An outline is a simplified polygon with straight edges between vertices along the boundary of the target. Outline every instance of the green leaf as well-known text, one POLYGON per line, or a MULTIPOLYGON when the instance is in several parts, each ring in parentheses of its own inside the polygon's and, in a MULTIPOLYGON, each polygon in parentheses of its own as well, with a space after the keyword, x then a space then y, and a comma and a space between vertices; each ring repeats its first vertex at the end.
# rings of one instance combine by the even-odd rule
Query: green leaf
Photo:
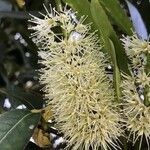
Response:
POLYGON ((105 50, 110 54, 114 67, 114 76, 113 74, 114 80, 114 86, 115 88, 117 101, 120 101, 121 92, 120 91, 120 70, 122 70, 124 72, 128 73, 127 59, 123 48, 112 26, 109 21, 107 16, 103 8, 99 2, 98 0, 92 0, 91 3, 91 11, 93 18, 94 21, 97 26, 98 29, 102 38, 100 39, 103 40, 105 50))
POLYGON ((79 0, 63 0, 76 11, 77 11, 79 16, 88 16, 86 20, 87 23, 93 23, 92 25, 92 29, 94 30, 98 29, 101 43, 104 45, 104 50, 105 52, 106 50, 111 57, 114 64, 114 59, 117 59, 118 68, 120 69, 124 72, 129 73, 127 63, 127 58, 123 48, 114 30, 113 29, 112 25, 111 25, 105 12, 100 4, 98 0, 91 0, 91 4, 88 0, 77 1, 79 0), (113 56, 111 50, 111 46, 109 40, 110 38, 114 44, 115 50, 116 50, 115 55, 116 53, 116 58, 113 58, 113 56))
POLYGON ((112 59, 114 65, 118 65, 116 66, 121 70, 126 73, 129 73, 127 63, 127 58, 124 50, 119 39, 118 38, 112 26, 109 21, 107 16, 103 8, 99 2, 98 0, 92 0, 91 3, 91 8, 90 6, 92 16, 95 24, 96 25, 101 37, 100 37, 104 45, 105 50, 109 53, 112 59), (116 58, 114 56, 112 53, 113 53, 111 50, 111 45, 109 41, 109 39, 113 42, 115 50, 116 58))
MULTIPOLYGON (((94 22, 93 21, 92 16, 90 10, 90 4, 88 0, 62 0, 69 5, 74 11, 77 11, 77 16, 81 16, 79 17, 83 16, 87 17, 85 21, 85 22, 90 23, 94 22)), ((93 26, 95 25, 92 25, 93 29, 94 27, 93 26)))
POLYGON ((103 8, 99 2, 98 0, 91 0, 91 3, 90 3, 86 0, 79 1, 71 0, 63 0, 66 2, 76 11, 77 11, 80 17, 84 15, 85 16, 87 15, 88 17, 86 21, 89 23, 93 22, 93 27, 92 25, 93 30, 98 29, 101 43, 104 45, 104 51, 106 51, 111 57, 112 61, 114 65, 114 84, 117 94, 117 98, 119 101, 120 94, 119 90, 120 76, 120 71, 118 70, 122 70, 124 72, 129 73, 127 63, 127 58, 125 54, 124 50, 110 22, 103 8))
POLYGON ((33 133, 34 129, 37 125, 39 121, 40 117, 40 114, 38 113, 31 113, 30 111, 24 110, 14 110, 2 114, 1 116, 0 114, 0 122, 1 120, 0 127, 0 149, 5 150, 22 150, 24 149, 33 133))
POLYGON ((120 101, 121 95, 120 87, 121 81, 120 72, 116 61, 116 57, 115 50, 113 42, 109 39, 110 45, 111 45, 111 49, 113 57, 114 59, 115 57, 114 62, 115 65, 114 66, 113 76, 114 80, 114 84, 116 97, 118 102, 120 101))
POLYGON ((40 94, 33 92, 26 92, 22 89, 17 87, 10 87, 12 88, 5 90, 7 91, 3 91, 8 95, 8 97, 14 101, 18 101, 22 103, 27 106, 28 109, 38 109, 42 108, 43 102, 44 102, 42 96, 40 94))
POLYGON ((118 27, 121 27, 119 28, 123 30, 121 31, 123 31, 127 34, 132 35, 132 30, 130 29, 133 29, 132 23, 131 22, 121 7, 119 1, 117 0, 99 0, 100 3, 107 12, 109 16, 111 16, 114 21, 118 27))

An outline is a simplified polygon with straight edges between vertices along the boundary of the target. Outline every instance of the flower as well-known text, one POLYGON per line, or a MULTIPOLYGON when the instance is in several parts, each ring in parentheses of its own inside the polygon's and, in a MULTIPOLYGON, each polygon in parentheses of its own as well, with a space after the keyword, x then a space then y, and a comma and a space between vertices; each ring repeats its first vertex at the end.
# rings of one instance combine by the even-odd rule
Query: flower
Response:
POLYGON ((148 54, 149 56, 150 52, 150 43, 147 39, 147 41, 145 40, 139 39, 136 33, 132 33, 134 34, 131 36, 125 36, 127 37, 123 36, 123 38, 121 40, 128 56, 132 61, 133 66, 135 67, 135 66, 139 67, 144 64, 144 66, 147 62, 147 58, 146 58, 148 54))
POLYGON ((146 72, 145 73, 143 69, 137 76, 136 82, 139 84, 141 84, 144 88, 146 86, 150 86, 150 71, 147 75, 146 72))
POLYGON ((146 142, 147 140, 148 150, 150 147, 149 148, 150 132, 150 107, 145 106, 142 101, 140 96, 137 92, 137 88, 134 83, 135 80, 134 77, 126 76, 128 75, 123 75, 124 79, 123 84, 122 82, 123 94, 123 112, 125 116, 126 128, 130 133, 130 137, 132 133, 133 135, 133 143, 135 143, 139 138, 141 139, 140 142, 139 149, 141 149, 142 140, 145 135, 146 142))
POLYGON ((68 143, 68 147, 72 147, 72 150, 89 150, 90 147, 93 150, 98 150, 100 146, 105 150, 117 147, 118 145, 118 138, 122 133, 122 131, 119 123, 121 119, 117 111, 117 105, 113 104, 114 98, 114 91, 105 73, 105 67, 104 54, 100 51, 101 47, 98 40, 96 33, 90 33, 90 24, 86 25, 83 24, 85 18, 81 18, 78 22, 74 23, 70 15, 71 10, 66 10, 66 8, 59 13, 51 9, 51 13, 46 9, 47 14, 42 19, 32 16, 31 22, 32 22, 36 25, 30 28, 36 32, 31 35, 35 37, 35 42, 40 48, 39 55, 42 59, 39 61, 44 67, 40 69, 40 82, 46 86, 42 89, 46 92, 45 96, 47 100, 47 105, 51 105, 52 107, 54 117, 57 123, 57 127, 64 133, 64 137, 68 143), (64 33, 55 33, 54 28, 57 28, 64 33))
POLYGON ((127 37, 123 36, 123 38, 121 40, 123 43, 125 49, 128 55, 132 57, 132 56, 139 55, 141 53, 146 52, 150 53, 150 42, 148 40, 146 41, 138 38, 137 34, 135 33, 134 32, 132 36, 125 36, 127 37))
POLYGON ((123 94, 123 112, 125 116, 126 128, 130 131, 130 135, 129 136, 133 135, 133 143, 135 143, 140 137, 140 142, 139 149, 141 149, 141 147, 142 141, 144 136, 147 142, 148 148, 149 149, 150 149, 149 145, 150 135, 150 105, 149 107, 150 97, 149 95, 150 91, 150 72, 147 72, 147 63, 150 51, 150 45, 149 41, 146 41, 138 38, 136 34, 132 35, 134 36, 129 36, 125 37, 122 39, 125 50, 131 61, 131 63, 129 67, 132 68, 133 72, 131 72, 131 76, 122 74, 123 80, 122 84, 123 94))

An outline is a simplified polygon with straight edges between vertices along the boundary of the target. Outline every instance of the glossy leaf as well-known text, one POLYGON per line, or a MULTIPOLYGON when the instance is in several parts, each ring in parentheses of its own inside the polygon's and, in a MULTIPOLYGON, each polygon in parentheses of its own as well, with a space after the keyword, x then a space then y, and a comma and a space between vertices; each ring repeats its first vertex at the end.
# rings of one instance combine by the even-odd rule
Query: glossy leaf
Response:
POLYGON ((123 31, 127 34, 131 35, 132 33, 132 24, 131 22, 121 7, 119 1, 117 0, 99 0, 99 1, 103 7, 107 12, 111 18, 113 18, 114 21, 117 26, 121 28, 119 29, 123 29, 121 30, 123 31))
POLYGON ((40 117, 40 114, 38 113, 31 113, 30 111, 24 110, 14 110, 2 114, 1 116, 0 114, 0 122, 1 120, 0 127, 0 149, 5 150, 23 150, 28 142, 33 133, 34 128, 36 127, 40 117))
POLYGON ((125 56, 124 51, 116 34, 111 25, 105 12, 102 7, 98 1, 99 0, 92 0, 91 5, 91 12, 93 16, 93 18, 96 24, 98 29, 99 29, 104 45, 105 49, 107 50, 110 55, 111 56, 114 67, 114 85, 116 92, 117 101, 119 101, 120 93, 120 88, 119 90, 120 84, 120 69, 125 72, 129 71, 128 70, 127 65, 127 61, 125 56))
POLYGON ((33 92, 26 92, 23 90, 19 88, 13 87, 12 89, 12 87, 6 90, 7 89, 1 89, 0 92, 5 94, 10 100, 14 105, 14 107, 18 107, 16 106, 23 104, 29 109, 38 109, 42 108, 43 102, 42 96, 40 94, 33 92))
POLYGON ((112 25, 111 25, 105 12, 98 0, 92 0, 91 3, 91 11, 93 18, 94 22, 96 25, 99 31, 104 44, 104 47, 110 55, 115 66, 116 65, 118 65, 119 69, 120 69, 124 72, 128 73, 127 58, 126 56, 123 48, 120 41, 117 36, 114 30, 113 29, 112 25), (111 51, 111 46, 109 40, 109 39, 113 42, 115 49, 116 59, 114 56, 111 51), (115 63, 116 61, 116 64, 115 63))
POLYGON ((127 73, 128 73, 127 59, 123 48, 116 34, 111 25, 105 12, 100 4, 98 0, 92 0, 91 3, 87 0, 78 1, 72 0, 64 0, 68 5, 76 11, 77 11, 79 16, 88 16, 86 20, 88 24, 92 22, 93 31, 94 30, 98 29, 101 41, 101 42, 104 46, 105 50, 103 51, 107 51, 110 55, 112 58, 112 60, 114 60, 113 56, 111 53, 111 47, 109 42, 109 38, 111 39, 114 44, 116 51, 117 63, 120 65, 117 67, 127 73))
POLYGON ((8 89, 8 91, 7 91, 9 96, 12 98, 17 100, 21 102, 27 106, 27 108, 32 109, 38 109, 42 108, 43 100, 41 95, 37 93, 33 92, 26 92, 18 88, 13 88, 15 89, 8 89))

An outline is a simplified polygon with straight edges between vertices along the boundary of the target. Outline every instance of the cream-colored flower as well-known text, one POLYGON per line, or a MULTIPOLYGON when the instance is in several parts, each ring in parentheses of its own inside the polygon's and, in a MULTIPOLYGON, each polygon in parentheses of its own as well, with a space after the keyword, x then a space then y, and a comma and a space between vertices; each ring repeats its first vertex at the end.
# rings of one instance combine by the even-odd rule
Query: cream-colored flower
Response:
POLYGON ((90 33, 90 25, 83 25, 83 18, 76 23, 73 23, 70 14, 66 9, 59 13, 55 11, 56 15, 50 13, 46 10, 48 14, 44 16, 44 19, 33 17, 32 21, 36 25, 30 28, 35 31, 34 35, 36 39, 36 44, 40 46, 39 56, 41 57, 40 63, 44 65, 44 67, 40 69, 40 82, 45 85, 44 90, 46 93, 45 97, 52 106, 54 116, 57 123, 57 127, 64 133, 64 136, 68 143, 68 147, 72 147, 72 150, 89 150, 90 147, 93 150, 98 150, 100 146, 105 150, 113 148, 117 149, 118 143, 117 145, 118 138, 122 133, 119 122, 121 121, 115 104, 113 104, 114 98, 114 91, 105 73, 105 66, 104 55, 100 51, 101 48, 99 44, 98 39, 95 33, 90 33), (53 29, 55 26, 62 30, 63 34, 54 33, 53 29), (47 18, 54 21, 49 24, 47 18))
POLYGON ((150 88, 150 80, 149 73, 146 72, 146 67, 145 69, 148 60, 148 56, 150 52, 150 45, 149 41, 146 41, 138 38, 136 34, 132 35, 134 36, 129 36, 125 37, 122 39, 125 50, 131 61, 131 66, 132 70, 137 71, 132 73, 135 74, 130 77, 126 75, 123 75, 123 81, 122 85, 123 91, 123 108, 124 114, 126 118, 125 120, 127 129, 130 131, 130 136, 133 135, 133 143, 135 143, 140 137, 140 143, 139 148, 140 150, 143 138, 144 136, 147 142, 148 148, 149 149, 150 149, 149 145, 150 135, 150 107, 146 105, 148 104, 150 100, 149 94, 150 88), (142 90, 137 89, 141 86, 142 90))
POLYGON ((136 82, 144 87, 147 86, 149 86, 150 88, 150 71, 149 74, 146 74, 144 70, 143 70, 140 72, 139 73, 137 76, 136 82))
POLYGON ((127 37, 123 36, 123 38, 121 40, 125 49, 126 52, 128 56, 132 61, 133 68, 134 67, 141 67, 141 66, 146 64, 147 62, 147 55, 149 55, 150 53, 150 43, 147 39, 147 41, 145 40, 139 39, 136 33, 135 33, 131 36, 125 36, 127 37))
POLYGON ((123 92, 123 111, 125 116, 126 126, 126 127, 130 133, 130 137, 132 133, 133 135, 133 143, 135 143, 140 137, 140 144, 139 149, 141 149, 141 144, 144 136, 147 142, 148 148, 149 150, 150 146, 149 148, 150 132, 150 107, 145 106, 143 102, 143 100, 137 92, 137 88, 134 81, 135 81, 135 78, 124 75, 123 74, 124 80, 122 84, 123 92))
POLYGON ((135 34, 131 36, 125 36, 127 37, 123 36, 124 37, 120 40, 124 43, 123 44, 128 56, 130 57, 140 55, 141 53, 145 53, 146 52, 150 53, 150 43, 147 39, 147 41, 145 40, 139 39, 137 35, 138 34, 133 33, 135 34))

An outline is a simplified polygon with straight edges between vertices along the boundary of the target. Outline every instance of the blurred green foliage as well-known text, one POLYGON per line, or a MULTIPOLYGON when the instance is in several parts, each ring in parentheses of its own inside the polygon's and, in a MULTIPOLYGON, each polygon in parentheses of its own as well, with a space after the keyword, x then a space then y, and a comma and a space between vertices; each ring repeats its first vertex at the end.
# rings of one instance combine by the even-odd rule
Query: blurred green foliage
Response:
MULTIPOLYGON (((37 109, 42 109, 44 101, 42 94, 40 91, 41 87, 38 82, 38 75, 37 70, 40 66, 36 63, 38 62, 37 48, 29 37, 30 37, 30 33, 28 29, 28 23, 27 19, 30 19, 29 13, 37 14, 37 12, 42 10, 44 1, 42 0, 38 0, 38 4, 36 0, 29 0, 25 1, 25 5, 18 5, 17 1, 12 0, 0 0, 0 112, 5 114, 2 116, 0 116, 1 123, 0 124, 0 128, 4 131, 0 135, 0 147, 4 149, 13 150, 23 147, 27 144, 30 138, 33 133, 33 130, 30 130, 28 126, 29 124, 34 125, 33 129, 36 127, 39 121, 39 114, 30 112, 30 110, 37 109), (20 145, 17 146, 14 142, 20 141, 20 145), (10 140, 12 133, 14 137, 14 141, 10 140), (6 128, 6 123, 7 125, 9 121, 9 128, 6 128), (21 109, 21 108, 27 110, 16 110, 16 108, 21 109), (22 133, 20 132, 19 125, 22 129, 22 133), (24 117, 29 114, 32 114, 28 117, 24 117), (6 134, 9 130, 10 134, 6 134), (3 112, 8 111, 8 114, 3 112), (23 136, 18 136, 21 134, 23 136), (12 117, 11 119, 10 114, 12 117), (13 127, 18 126, 15 128, 13 127)), ((33 145, 33 149, 38 146, 33 145)))

